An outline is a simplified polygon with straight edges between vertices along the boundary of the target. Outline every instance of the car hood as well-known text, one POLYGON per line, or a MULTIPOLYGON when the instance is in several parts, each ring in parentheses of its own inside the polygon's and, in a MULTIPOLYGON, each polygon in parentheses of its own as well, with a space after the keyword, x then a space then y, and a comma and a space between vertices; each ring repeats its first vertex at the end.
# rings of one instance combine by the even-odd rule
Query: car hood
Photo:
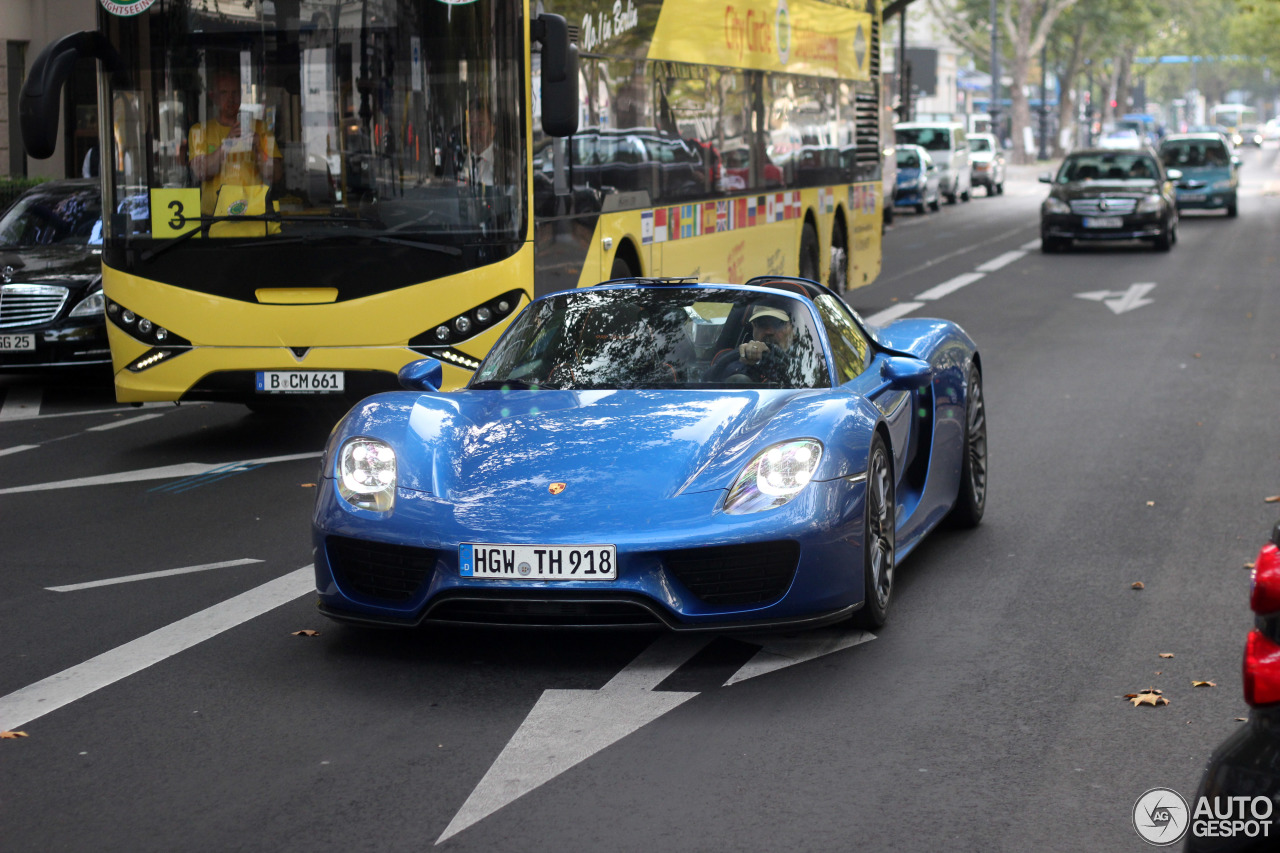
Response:
POLYGON ((1063 185, 1055 185, 1051 194, 1064 199, 1084 199, 1101 197, 1114 198, 1130 198, 1141 199, 1158 190, 1158 185, 1154 180, 1134 181, 1121 180, 1117 181, 1095 181, 1074 182, 1063 185))
POLYGON ((918 168, 898 166, 897 169, 897 179, 899 183, 912 182, 918 180, 921 175, 921 170, 918 168))
POLYGON ((87 283, 101 276, 101 256, 97 251, 86 247, 66 247, 50 246, 42 247, 0 248, 0 268, 13 267, 8 278, 14 282, 76 281, 87 283))
MULTIPOLYGON (((771 444, 793 438, 824 438, 836 413, 845 411, 848 393, 827 389, 778 391, 462 391, 445 394, 384 394, 367 399, 338 427, 333 447, 350 435, 372 435, 390 442, 397 451, 399 485, 456 503, 501 500, 505 507, 544 507, 550 483, 566 483, 564 503, 624 498, 626 503, 660 500, 684 494, 727 489, 754 455, 771 444)), ((826 455, 814 479, 850 475, 832 453, 826 455)))
POLYGON ((1230 179, 1231 171, 1229 167, 1219 166, 1185 167, 1179 166, 1178 169, 1182 172, 1182 176, 1177 183, 1181 186, 1198 183, 1209 183, 1230 179))
POLYGON ((969 156, 972 163, 981 163, 990 162, 994 159, 993 152, 977 151, 971 151, 969 156))

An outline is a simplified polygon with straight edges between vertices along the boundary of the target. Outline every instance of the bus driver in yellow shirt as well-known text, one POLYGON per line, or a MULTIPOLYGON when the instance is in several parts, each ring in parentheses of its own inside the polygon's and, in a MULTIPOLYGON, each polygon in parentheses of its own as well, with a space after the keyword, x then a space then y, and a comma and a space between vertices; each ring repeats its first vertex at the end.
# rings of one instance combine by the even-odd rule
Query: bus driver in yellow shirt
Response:
POLYGON ((212 82, 211 95, 215 116, 212 120, 194 125, 189 132, 190 167, 195 179, 201 182, 201 199, 202 215, 214 215, 218 193, 222 186, 253 186, 270 185, 280 171, 281 154, 275 140, 262 121, 240 114, 241 92, 238 74, 226 70, 215 72, 212 82))

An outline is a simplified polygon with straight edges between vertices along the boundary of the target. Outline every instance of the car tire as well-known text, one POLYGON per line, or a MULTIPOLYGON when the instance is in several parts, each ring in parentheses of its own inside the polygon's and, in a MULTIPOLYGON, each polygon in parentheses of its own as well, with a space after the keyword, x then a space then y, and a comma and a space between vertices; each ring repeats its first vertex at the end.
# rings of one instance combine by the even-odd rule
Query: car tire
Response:
POLYGON ((1065 250, 1066 245, 1061 239, 1046 236, 1042 236, 1041 243, 1041 251, 1045 254, 1049 254, 1065 250))
POLYGON ((893 223, 895 211, 893 205, 891 204, 886 204, 884 208, 883 221, 885 225, 890 225, 893 223))
POLYGON ((1229 218, 1236 218, 1238 215, 1238 209, 1237 202, 1233 200, 1226 206, 1226 216, 1229 218))
POLYGON ((936 195, 930 205, 931 210, 936 212, 941 210, 941 195, 936 195))
POLYGON ((956 501, 948 517, 953 527, 972 528, 978 526, 984 515, 987 492, 988 461, 987 430, 981 372, 975 364, 969 364, 966 386, 965 428, 960 486, 956 501))
POLYGON ((1154 241, 1154 246, 1157 251, 1164 252, 1170 251, 1175 240, 1173 231, 1173 227, 1170 223, 1154 241))
POLYGON ((806 223, 803 228, 800 246, 800 256, 798 260, 798 276, 814 281, 819 281, 820 269, 818 255, 819 248, 817 235, 812 224, 806 223))
POLYGON ((1003 181, 996 185, 996 193, 1000 195, 1004 194, 1004 185, 1003 181))
POLYGON ((923 201, 919 204, 915 205, 915 210, 918 215, 923 215, 927 213, 928 207, 923 201))
POLYGON ((972 194, 971 188, 968 190, 963 191, 960 195, 961 202, 968 202, 971 200, 972 194))
POLYGON ((896 560, 896 501, 891 458, 882 436, 878 432, 873 439, 868 456, 867 478, 864 498, 863 559, 862 566, 864 601, 862 608, 854 613, 851 621, 856 628, 877 629, 885 624, 893 589, 893 577, 896 560))

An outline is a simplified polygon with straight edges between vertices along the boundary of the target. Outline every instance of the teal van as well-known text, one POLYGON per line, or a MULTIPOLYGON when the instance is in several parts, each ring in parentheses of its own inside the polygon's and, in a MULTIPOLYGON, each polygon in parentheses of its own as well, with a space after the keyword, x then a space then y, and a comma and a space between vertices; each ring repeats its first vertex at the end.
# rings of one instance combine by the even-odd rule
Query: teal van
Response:
POLYGON ((1225 140, 1220 135, 1209 133, 1169 135, 1160 143, 1159 154, 1166 168, 1179 170, 1182 174, 1176 185, 1176 202, 1179 210, 1189 209, 1224 210, 1229 218, 1237 216, 1237 193, 1241 160, 1231 152, 1225 140))

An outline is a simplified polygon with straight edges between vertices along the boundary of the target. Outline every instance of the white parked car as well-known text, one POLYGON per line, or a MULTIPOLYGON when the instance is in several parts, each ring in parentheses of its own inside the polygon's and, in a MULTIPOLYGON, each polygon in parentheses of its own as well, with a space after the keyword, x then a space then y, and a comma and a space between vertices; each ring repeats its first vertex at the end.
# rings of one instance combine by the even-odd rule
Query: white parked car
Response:
POLYGON ((968 142, 972 174, 972 186, 984 186, 987 196, 1003 193, 1006 170, 1005 157, 995 136, 991 134, 976 133, 968 135, 968 142))

